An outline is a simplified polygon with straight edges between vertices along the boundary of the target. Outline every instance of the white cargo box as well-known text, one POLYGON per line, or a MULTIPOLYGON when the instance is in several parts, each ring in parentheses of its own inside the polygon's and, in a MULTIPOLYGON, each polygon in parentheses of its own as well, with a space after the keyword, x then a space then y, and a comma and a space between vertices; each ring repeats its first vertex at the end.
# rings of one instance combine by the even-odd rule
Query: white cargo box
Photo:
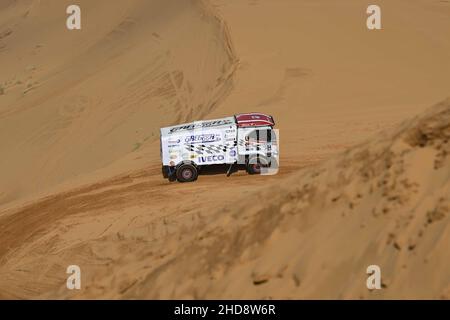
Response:
POLYGON ((197 165, 224 164, 236 162, 237 158, 237 127, 233 116, 232 117, 206 121, 199 121, 161 129, 161 153, 163 166, 173 166, 185 160, 194 162, 197 165))

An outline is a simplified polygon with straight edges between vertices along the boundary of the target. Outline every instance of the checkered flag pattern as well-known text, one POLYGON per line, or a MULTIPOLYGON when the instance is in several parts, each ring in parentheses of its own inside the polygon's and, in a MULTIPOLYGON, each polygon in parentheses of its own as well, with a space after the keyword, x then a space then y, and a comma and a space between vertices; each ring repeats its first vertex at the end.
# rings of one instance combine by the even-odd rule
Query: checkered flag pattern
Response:
POLYGON ((232 148, 237 146, 237 142, 235 140, 233 143, 224 145, 222 144, 209 145, 201 144, 186 144, 185 146, 186 150, 190 151, 191 152, 195 152, 199 155, 205 154, 216 154, 226 152, 232 148))

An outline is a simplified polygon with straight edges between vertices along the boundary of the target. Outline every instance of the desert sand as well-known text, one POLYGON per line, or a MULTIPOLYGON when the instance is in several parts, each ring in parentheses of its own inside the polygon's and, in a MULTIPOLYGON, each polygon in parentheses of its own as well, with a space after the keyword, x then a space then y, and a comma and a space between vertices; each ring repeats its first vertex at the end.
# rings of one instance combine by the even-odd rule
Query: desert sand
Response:
POLYGON ((114 299, 157 298, 356 299, 403 298, 450 299, 450 225, 449 216, 450 162, 450 85, 450 2, 417 0, 377 1, 383 11, 383 30, 368 31, 365 24, 368 1, 248 0, 182 0, 79 1, 83 14, 83 29, 69 32, 65 27, 65 10, 71 1, 5 0, 0 5, 0 298, 114 299), (161 126, 252 111, 272 113, 280 130, 281 165, 279 175, 254 177, 242 173, 201 175, 194 184, 171 183, 161 178, 158 133, 161 126), (381 266, 383 289, 370 291, 366 287, 366 267, 373 264, 381 266), (75 264, 82 269, 82 291, 66 289, 66 267, 75 264))

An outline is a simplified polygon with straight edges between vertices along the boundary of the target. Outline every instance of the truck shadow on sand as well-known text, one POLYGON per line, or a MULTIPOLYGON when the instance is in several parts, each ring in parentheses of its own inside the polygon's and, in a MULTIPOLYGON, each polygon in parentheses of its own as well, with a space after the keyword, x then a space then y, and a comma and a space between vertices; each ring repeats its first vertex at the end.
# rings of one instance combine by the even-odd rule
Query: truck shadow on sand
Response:
MULTIPOLYGON (((219 175, 230 176, 241 171, 246 171, 246 166, 244 165, 240 165, 234 164, 230 171, 230 166, 228 165, 216 164, 218 165, 210 165, 201 167, 198 173, 199 176, 206 175, 204 176, 213 175, 219 175)), ((169 181, 176 181, 177 179, 175 174, 173 174, 169 177, 169 181)))
POLYGON ((199 170, 199 175, 212 175, 225 174, 229 173, 229 175, 233 175, 232 174, 242 170, 246 171, 245 165, 240 165, 234 164, 229 172, 228 171, 230 167, 229 165, 223 166, 225 165, 210 165, 202 167, 200 171, 199 170))

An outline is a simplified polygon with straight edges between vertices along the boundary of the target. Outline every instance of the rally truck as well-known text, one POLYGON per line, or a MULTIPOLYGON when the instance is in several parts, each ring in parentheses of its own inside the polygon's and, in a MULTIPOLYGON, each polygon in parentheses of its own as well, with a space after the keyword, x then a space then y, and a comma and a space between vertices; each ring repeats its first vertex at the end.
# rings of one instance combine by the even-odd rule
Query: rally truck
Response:
POLYGON ((219 119, 193 122, 159 129, 163 177, 172 181, 187 182, 195 181, 199 173, 205 166, 218 165, 228 166, 228 177, 234 164, 245 168, 249 174, 261 174, 278 167, 278 153, 277 130, 273 129, 275 123, 272 116, 260 113, 245 113, 219 119))

